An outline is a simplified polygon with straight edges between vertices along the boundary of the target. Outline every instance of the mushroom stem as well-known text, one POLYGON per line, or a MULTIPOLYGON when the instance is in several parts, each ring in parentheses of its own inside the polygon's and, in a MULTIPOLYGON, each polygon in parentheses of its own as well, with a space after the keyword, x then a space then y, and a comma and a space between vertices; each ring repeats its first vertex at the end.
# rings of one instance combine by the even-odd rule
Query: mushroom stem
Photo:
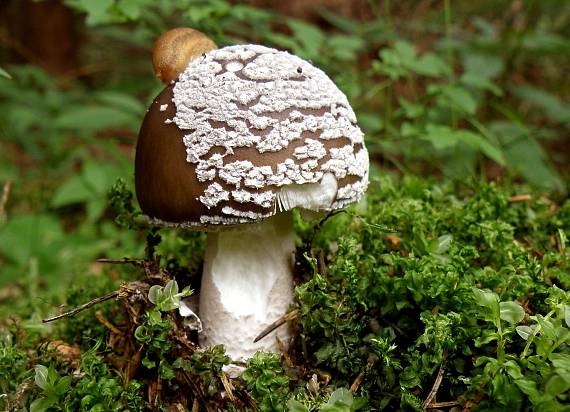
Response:
POLYGON ((257 351, 279 351, 277 338, 286 345, 290 335, 287 327, 279 328, 255 344, 255 337, 268 326, 286 313, 293 299, 293 282, 292 273, 295 248, 291 212, 284 212, 255 224, 231 231, 210 233, 208 238, 200 296, 200 308, 199 312, 204 328, 199 342, 204 346, 223 344, 227 354, 235 361, 248 359, 257 351))

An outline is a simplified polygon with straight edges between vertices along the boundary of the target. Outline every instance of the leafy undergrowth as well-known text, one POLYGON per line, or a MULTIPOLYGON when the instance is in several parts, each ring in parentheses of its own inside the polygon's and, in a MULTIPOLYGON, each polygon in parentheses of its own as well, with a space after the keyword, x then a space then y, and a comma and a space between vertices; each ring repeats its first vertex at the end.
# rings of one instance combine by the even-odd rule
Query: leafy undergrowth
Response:
MULTIPOLYGON (((43 295, 42 302, 18 302, 0 322, 0 408, 11 410, 134 410, 209 410, 312 411, 401 410, 570 410, 570 250, 566 240, 570 230, 570 199, 549 197, 524 187, 475 182, 438 185, 411 177, 398 181, 389 178, 373 181, 365 203, 316 223, 297 220, 298 245, 295 334, 289 353, 283 355, 260 353, 248 362, 246 371, 238 378, 230 378, 221 368, 230 362, 222 347, 199 349, 195 332, 190 331, 178 311, 181 299, 192 292, 177 285, 192 285, 199 277, 204 235, 181 233, 173 239, 169 231, 150 232, 146 259, 128 261, 129 282, 120 284, 116 269, 106 269, 100 276, 90 276, 69 290, 67 304, 70 308, 117 289, 117 297, 74 316, 41 326, 36 306, 54 307, 57 298, 43 295), (159 258, 178 255, 187 260, 159 258)), ((136 226, 128 195, 116 189, 114 201, 124 224, 136 226)))

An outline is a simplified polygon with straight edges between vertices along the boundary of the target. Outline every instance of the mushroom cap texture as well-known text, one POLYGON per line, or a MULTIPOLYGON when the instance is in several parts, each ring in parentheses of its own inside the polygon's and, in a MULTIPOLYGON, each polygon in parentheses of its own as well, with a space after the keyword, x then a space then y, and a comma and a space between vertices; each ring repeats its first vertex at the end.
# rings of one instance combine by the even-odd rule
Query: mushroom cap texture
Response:
POLYGON ((336 199, 323 210, 334 210, 358 201, 368 186, 368 154, 364 145, 364 137, 356 122, 356 117, 345 96, 325 73, 308 62, 289 53, 257 45, 237 45, 211 51, 189 63, 176 82, 166 87, 152 103, 142 125, 137 146, 135 165, 136 194, 143 212, 157 224, 198 227, 254 222, 276 214, 281 207, 277 196, 283 188, 311 183, 319 184, 326 173, 334 175, 338 188, 336 199))

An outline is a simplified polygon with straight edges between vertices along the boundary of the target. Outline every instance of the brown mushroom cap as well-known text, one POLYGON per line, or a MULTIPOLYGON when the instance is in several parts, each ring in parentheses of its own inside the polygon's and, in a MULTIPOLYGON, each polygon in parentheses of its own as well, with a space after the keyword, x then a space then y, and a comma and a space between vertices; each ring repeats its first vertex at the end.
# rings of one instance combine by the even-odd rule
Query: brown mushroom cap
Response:
POLYGON ((143 213, 160 222, 189 226, 197 226, 251 222, 276 214, 280 207, 278 193, 287 187, 320 182, 326 173, 334 175, 339 190, 334 202, 324 209, 331 210, 359 200, 366 188, 368 180, 368 157, 361 132, 346 98, 323 72, 298 57, 261 46, 245 45, 214 50, 191 62, 175 84, 166 87, 151 105, 140 130, 135 163, 136 191, 143 213))

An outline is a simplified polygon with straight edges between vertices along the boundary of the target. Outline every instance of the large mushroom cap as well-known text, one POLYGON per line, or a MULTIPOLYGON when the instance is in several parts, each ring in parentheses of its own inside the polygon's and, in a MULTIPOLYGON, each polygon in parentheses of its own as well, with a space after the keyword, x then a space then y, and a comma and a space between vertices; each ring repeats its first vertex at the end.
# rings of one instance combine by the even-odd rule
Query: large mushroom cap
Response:
POLYGON ((143 122, 138 141, 135 167, 137 196, 143 211, 157 222, 188 226, 202 226, 253 222, 298 205, 283 195, 306 185, 317 186, 325 181, 333 181, 336 192, 323 203, 303 205, 309 209, 332 210, 360 200, 368 184, 368 156, 355 115, 346 98, 325 73, 304 60, 289 53, 257 45, 237 45, 211 51, 192 61, 174 84, 165 88, 152 104, 143 122))

